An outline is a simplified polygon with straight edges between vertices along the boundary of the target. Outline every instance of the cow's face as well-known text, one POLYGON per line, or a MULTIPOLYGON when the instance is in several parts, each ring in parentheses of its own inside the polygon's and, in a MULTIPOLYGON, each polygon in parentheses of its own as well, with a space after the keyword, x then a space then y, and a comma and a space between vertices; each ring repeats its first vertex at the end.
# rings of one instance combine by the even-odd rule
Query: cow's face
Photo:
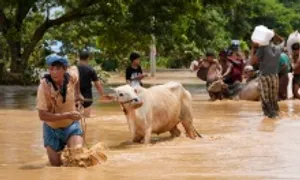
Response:
POLYGON ((114 89, 115 93, 116 91, 117 100, 119 103, 124 105, 127 104, 134 108, 136 108, 141 107, 143 103, 140 98, 139 98, 135 89, 128 85, 123 85, 125 86, 120 86, 114 89))

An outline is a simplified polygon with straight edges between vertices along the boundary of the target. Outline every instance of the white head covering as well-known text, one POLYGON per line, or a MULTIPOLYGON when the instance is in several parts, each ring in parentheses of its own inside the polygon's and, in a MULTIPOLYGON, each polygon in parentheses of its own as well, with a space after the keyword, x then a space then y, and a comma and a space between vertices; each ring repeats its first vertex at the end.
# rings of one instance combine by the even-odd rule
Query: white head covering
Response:
POLYGON ((253 71, 254 70, 253 66, 249 65, 247 65, 246 67, 245 65, 244 71, 253 71))

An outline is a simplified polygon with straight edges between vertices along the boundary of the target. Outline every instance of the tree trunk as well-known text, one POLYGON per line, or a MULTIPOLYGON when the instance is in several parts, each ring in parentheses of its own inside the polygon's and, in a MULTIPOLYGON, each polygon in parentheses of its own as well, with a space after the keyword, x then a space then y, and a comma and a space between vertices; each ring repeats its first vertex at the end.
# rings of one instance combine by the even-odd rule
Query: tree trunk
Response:
POLYGON ((5 62, 4 64, 3 48, 1 47, 0 47, 0 83, 3 79, 4 73, 5 62))
POLYGON ((3 61, 2 63, 0 60, 0 82, 2 82, 4 74, 4 69, 5 65, 3 61))
POLYGON ((5 53, 4 58, 5 63, 6 62, 10 62, 10 52, 9 47, 7 47, 6 46, 5 51, 4 55, 5 53))
MULTIPOLYGON (((12 73, 23 73, 26 67, 24 66, 25 64, 24 59, 22 59, 21 48, 21 44, 18 42, 14 42, 9 44, 11 58, 10 71, 12 73)), ((27 61, 26 59, 25 61, 27 61)))

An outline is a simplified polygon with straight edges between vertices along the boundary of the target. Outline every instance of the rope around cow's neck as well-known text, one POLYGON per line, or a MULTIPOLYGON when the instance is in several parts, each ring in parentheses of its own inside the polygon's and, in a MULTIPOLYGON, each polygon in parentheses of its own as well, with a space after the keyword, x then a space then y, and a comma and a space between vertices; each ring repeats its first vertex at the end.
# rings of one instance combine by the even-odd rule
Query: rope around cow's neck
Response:
POLYGON ((77 103, 77 110, 80 114, 81 116, 80 120, 82 132, 83 142, 83 146, 87 146, 86 141, 86 135, 87 129, 86 120, 84 114, 84 108, 82 104, 81 103, 77 103))
POLYGON ((121 105, 121 108, 125 115, 129 114, 128 113, 125 107, 125 105, 134 101, 136 99, 133 99, 126 101, 118 103, 121 105))

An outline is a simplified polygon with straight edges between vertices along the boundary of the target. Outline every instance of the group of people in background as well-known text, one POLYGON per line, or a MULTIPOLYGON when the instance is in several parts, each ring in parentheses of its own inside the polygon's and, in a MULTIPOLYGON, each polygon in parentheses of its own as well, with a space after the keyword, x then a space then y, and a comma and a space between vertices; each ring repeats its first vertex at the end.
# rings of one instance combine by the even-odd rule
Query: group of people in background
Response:
POLYGON ((300 44, 296 43, 292 45, 292 52, 290 55, 287 50, 285 40, 276 33, 268 45, 260 46, 253 41, 251 51, 241 52, 238 44, 233 43, 230 48, 221 51, 218 56, 218 60, 213 52, 207 51, 205 58, 199 58, 198 62, 192 68, 193 70, 197 70, 197 77, 206 82, 207 90, 212 100, 220 100, 224 98, 229 98, 243 87, 239 85, 245 80, 246 84, 252 81, 258 81, 258 89, 260 93, 260 98, 264 115, 270 118, 276 118, 279 114, 278 100, 287 100, 288 96, 289 73, 293 73, 292 91, 295 99, 300 99, 299 89, 300 87, 300 65, 299 54, 300 44), (211 91, 213 84, 219 84, 220 80, 223 84, 220 91, 211 91))

